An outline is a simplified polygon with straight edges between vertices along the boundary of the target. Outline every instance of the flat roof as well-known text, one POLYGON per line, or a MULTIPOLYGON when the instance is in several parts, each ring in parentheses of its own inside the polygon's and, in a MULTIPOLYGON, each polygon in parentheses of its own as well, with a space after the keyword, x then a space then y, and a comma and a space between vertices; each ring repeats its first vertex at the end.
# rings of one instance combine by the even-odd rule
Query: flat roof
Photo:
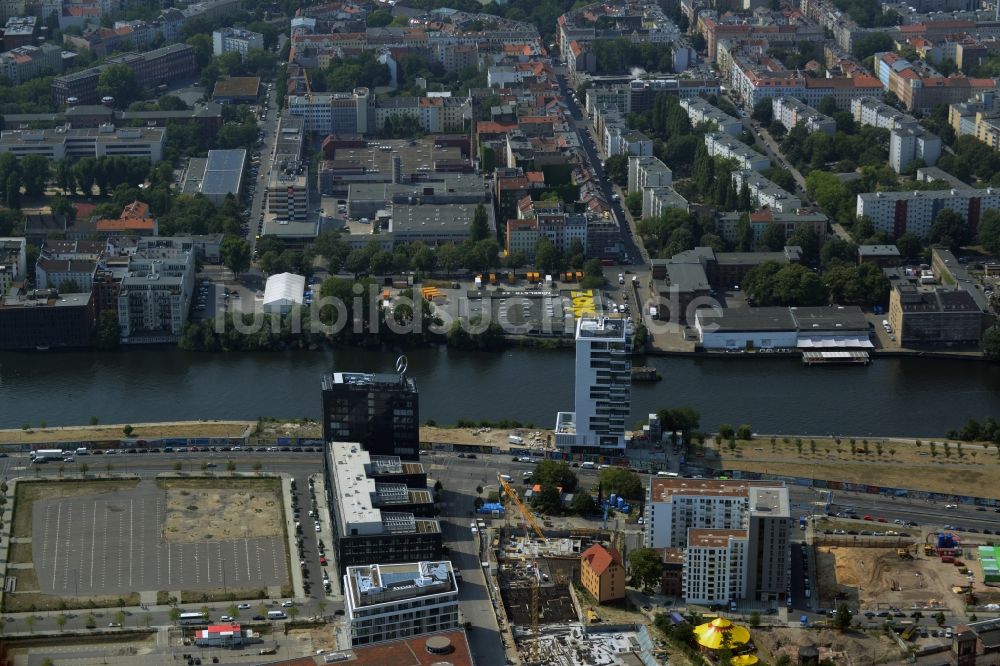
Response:
POLYGON ((607 317, 597 318, 582 317, 577 322, 576 339, 591 338, 612 339, 624 341, 627 336, 625 321, 621 319, 616 319, 607 317))
POLYGON ((402 172, 409 175, 432 172, 435 164, 443 160, 462 160, 462 153, 459 147, 434 143, 431 137, 415 141, 383 139, 369 142, 363 147, 339 147, 334 150, 333 160, 341 162, 364 166, 368 172, 378 172, 391 178, 393 157, 399 156, 402 172))
POLYGON ((322 382, 324 390, 331 390, 334 385, 347 385, 353 387, 373 387, 398 389, 405 388, 411 391, 416 391, 415 382, 412 378, 403 378, 400 374, 387 373, 335 372, 323 376, 322 382))
POLYGON ((424 561, 409 563, 387 564, 377 564, 348 567, 344 575, 345 585, 355 608, 363 608, 457 591, 451 562, 446 560, 433 562, 424 561))
POLYGON ((788 309, 799 331, 805 333, 822 330, 847 331, 868 331, 868 322, 861 308, 857 306, 830 306, 826 307, 793 307, 788 309))
POLYGON ((215 86, 213 93, 213 98, 224 97, 256 97, 260 87, 260 77, 228 77, 218 81, 215 86))
POLYGON ((670 285, 675 286, 681 291, 700 291, 709 292, 711 288, 704 267, 699 263, 681 262, 668 261, 666 267, 670 285))
POLYGON ((245 165, 247 153, 246 149, 230 149, 228 150, 209 150, 200 189, 204 194, 219 194, 223 195, 231 193, 238 195, 245 165))
POLYGON ((863 257, 867 256, 876 257, 899 257, 900 253, 897 245, 887 244, 882 245, 862 245, 858 246, 858 254, 863 257))
POLYGON ((750 512, 752 516, 790 517, 789 493, 787 487, 773 487, 751 486, 748 491, 750 512))
POLYGON ((688 547, 719 548, 725 547, 733 539, 744 539, 748 537, 748 530, 690 528, 688 531, 688 547))
POLYGON ((30 296, 12 295, 4 296, 0 302, 3 309, 40 307, 55 308, 83 307, 92 299, 92 292, 85 293, 66 293, 51 297, 31 298, 30 296))
POLYGON ((696 317, 701 323, 701 327, 714 326, 717 332, 728 331, 795 331, 796 323, 787 307, 740 307, 740 308, 712 309, 700 309, 696 311, 696 317))
POLYGON ((650 481, 650 493, 651 501, 658 502, 672 501, 673 496, 749 497, 749 491, 750 487, 765 488, 785 488, 781 482, 739 480, 671 478, 653 477, 650 481))
MULTIPOLYGON (((418 233, 422 235, 432 235, 436 232, 465 233, 468 229, 474 216, 478 203, 449 203, 447 204, 423 204, 417 205, 395 204, 392 209, 391 231, 395 233, 418 233)), ((492 217, 491 208, 487 206, 485 209, 491 223, 492 217)))
POLYGON ((453 666, 473 666, 474 662, 465 630, 459 630, 422 635, 411 638, 381 643, 353 649, 354 659, 347 662, 351 666, 433 666, 443 661, 453 666), (443 649, 434 648, 435 643, 441 643, 442 639, 446 640, 451 649, 445 653, 443 649), (430 652, 428 647, 438 651, 430 652))

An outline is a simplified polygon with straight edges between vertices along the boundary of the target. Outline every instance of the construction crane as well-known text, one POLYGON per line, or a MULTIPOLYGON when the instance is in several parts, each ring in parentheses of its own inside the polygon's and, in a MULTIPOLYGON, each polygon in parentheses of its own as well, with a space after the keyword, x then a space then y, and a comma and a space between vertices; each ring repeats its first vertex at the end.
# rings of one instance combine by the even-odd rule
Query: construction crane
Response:
POLYGON ((308 70, 303 67, 302 70, 304 82, 305 84, 307 101, 311 104, 312 100, 312 95, 311 88, 308 77, 308 70))
MULTIPOLYGON (((532 639, 528 653, 530 662, 537 663, 540 655, 538 632, 539 573, 536 562, 533 568, 530 592, 530 614, 532 639)), ((506 495, 517 508, 526 522, 540 539, 547 540, 544 533, 531 512, 520 499, 516 491, 504 477, 498 474, 498 480, 506 495)))

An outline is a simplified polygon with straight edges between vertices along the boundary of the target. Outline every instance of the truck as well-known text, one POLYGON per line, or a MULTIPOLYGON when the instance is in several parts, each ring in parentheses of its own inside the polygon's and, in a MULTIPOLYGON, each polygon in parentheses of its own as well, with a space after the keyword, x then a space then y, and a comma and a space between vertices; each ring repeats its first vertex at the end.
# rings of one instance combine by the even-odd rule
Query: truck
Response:
POLYGON ((51 460, 55 460, 58 461, 63 459, 64 455, 63 451, 60 449, 38 449, 40 450, 33 451, 30 456, 31 461, 35 463, 45 463, 51 460))
POLYGON ((522 437, 515 435, 508 435, 508 443, 513 444, 520 445, 524 443, 524 441, 522 437))
POLYGON ((799 528, 804 531, 807 527, 807 517, 805 516, 800 516, 799 523, 799 528))

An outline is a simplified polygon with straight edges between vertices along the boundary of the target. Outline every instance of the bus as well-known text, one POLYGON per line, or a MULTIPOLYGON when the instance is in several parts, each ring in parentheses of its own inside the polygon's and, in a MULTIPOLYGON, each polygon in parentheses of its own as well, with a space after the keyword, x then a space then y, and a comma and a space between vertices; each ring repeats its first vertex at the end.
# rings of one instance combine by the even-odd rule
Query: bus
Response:
POLYGON ((179 615, 179 625, 203 625, 208 623, 208 617, 206 613, 202 612, 184 612, 179 615))
POLYGON ((671 478, 678 478, 679 474, 675 472, 659 471, 656 476, 671 478))

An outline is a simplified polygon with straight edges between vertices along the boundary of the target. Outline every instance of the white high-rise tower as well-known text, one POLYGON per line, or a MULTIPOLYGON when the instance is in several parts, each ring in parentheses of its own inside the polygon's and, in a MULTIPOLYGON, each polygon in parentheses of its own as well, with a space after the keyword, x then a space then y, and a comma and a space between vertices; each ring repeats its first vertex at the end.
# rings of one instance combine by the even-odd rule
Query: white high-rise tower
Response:
POLYGON ((557 414, 556 447, 583 452, 622 452, 625 447, 625 426, 630 410, 631 360, 631 340, 625 320, 603 317, 578 319, 576 331, 575 397, 575 412, 561 412, 557 414))

